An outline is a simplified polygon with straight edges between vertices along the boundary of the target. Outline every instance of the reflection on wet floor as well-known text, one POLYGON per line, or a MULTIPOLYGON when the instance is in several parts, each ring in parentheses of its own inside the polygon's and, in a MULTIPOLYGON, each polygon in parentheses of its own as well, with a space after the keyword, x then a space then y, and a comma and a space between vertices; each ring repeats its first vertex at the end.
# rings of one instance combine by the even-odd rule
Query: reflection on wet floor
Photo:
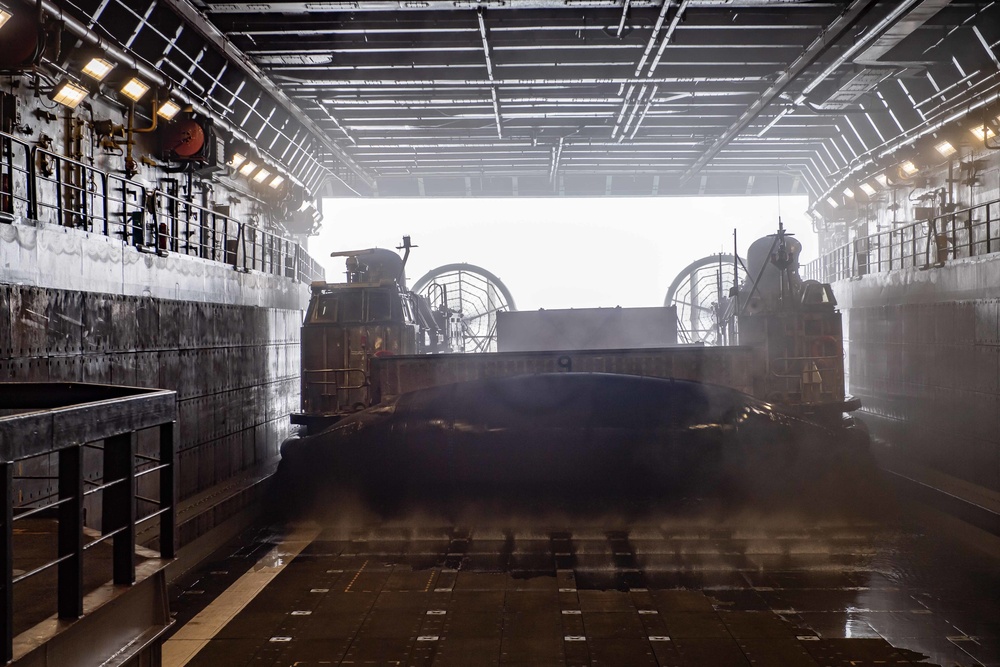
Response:
MULTIPOLYGON (((888 525, 851 519, 796 526, 795 522, 744 518, 735 521, 704 523, 649 519, 626 527, 579 523, 513 528, 430 524, 404 520, 367 527, 326 527, 192 659, 190 665, 629 665, 711 666, 716 665, 1000 665, 1000 571, 995 560, 908 519, 888 525)), ((261 557, 277 538, 267 533, 219 563, 181 597, 181 617, 206 590, 224 588, 234 572, 261 557)))

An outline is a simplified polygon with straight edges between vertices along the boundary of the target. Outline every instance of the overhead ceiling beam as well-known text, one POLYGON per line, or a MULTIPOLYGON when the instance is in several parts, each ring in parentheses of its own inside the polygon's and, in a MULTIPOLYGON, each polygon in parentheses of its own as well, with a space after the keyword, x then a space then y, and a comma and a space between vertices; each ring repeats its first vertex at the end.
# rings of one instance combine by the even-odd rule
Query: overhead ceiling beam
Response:
POLYGON ((807 68, 813 64, 865 13, 875 4, 875 0, 855 0, 832 22, 751 105, 713 143, 692 165, 681 178, 682 183, 686 183, 706 165, 737 136, 773 101, 807 68))
POLYGON ((356 176, 370 188, 374 188, 376 179, 331 140, 327 134, 306 114, 297 105, 290 97, 273 82, 196 8, 187 0, 158 0, 178 14, 190 28, 194 29, 199 35, 223 54, 247 76, 279 104, 304 127, 311 132, 320 144, 348 168, 356 176))
MULTIPOLYGON (((262 14, 275 13, 290 14, 380 12, 415 12, 467 10, 474 7, 481 7, 485 9, 518 10, 568 9, 583 10, 612 9, 622 6, 626 0, 424 0, 420 1, 358 0, 349 1, 328 0, 316 2, 228 2, 208 5, 208 11, 214 14, 262 14)), ((729 9, 792 6, 808 7, 811 3, 806 0, 693 0, 695 5, 702 7, 729 9)), ((632 6, 638 8, 658 7, 670 0, 631 0, 632 6)))

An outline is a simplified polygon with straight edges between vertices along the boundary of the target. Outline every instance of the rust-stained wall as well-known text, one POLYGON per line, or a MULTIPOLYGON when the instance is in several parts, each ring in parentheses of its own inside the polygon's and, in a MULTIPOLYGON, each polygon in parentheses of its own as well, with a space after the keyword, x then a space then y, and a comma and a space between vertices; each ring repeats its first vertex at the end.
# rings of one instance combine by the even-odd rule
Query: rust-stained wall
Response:
POLYGON ((845 314, 846 349, 850 392, 863 399, 863 417, 881 441, 876 443, 879 453, 892 459, 919 462, 969 482, 1000 491, 1000 256, 994 255, 951 262, 925 270, 894 271, 836 283, 833 288, 845 314))

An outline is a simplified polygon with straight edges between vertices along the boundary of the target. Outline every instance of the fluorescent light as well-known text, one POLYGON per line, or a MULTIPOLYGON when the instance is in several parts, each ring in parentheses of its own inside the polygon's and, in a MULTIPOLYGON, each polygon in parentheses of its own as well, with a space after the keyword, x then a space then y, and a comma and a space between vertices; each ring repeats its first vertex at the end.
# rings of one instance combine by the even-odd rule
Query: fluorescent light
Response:
POLYGON ((247 157, 239 153, 234 153, 231 158, 228 164, 231 167, 235 169, 239 167, 242 163, 246 161, 247 157))
POLYGON ((901 170, 906 176, 911 176, 917 173, 919 169, 912 161, 908 160, 899 165, 901 170))
POLYGON ((167 120, 172 120, 180 110, 180 106, 171 100, 168 100, 163 103, 157 111, 158 115, 167 120))
POLYGON ((136 78, 131 78, 120 90, 123 94, 134 101, 138 101, 149 90, 149 86, 136 78))
POLYGON ((55 87, 50 95, 51 100, 70 108, 74 109, 86 98, 89 92, 86 88, 68 80, 64 80, 55 87))
POLYGON ((881 173, 874 176, 874 180, 883 188, 888 188, 890 183, 888 177, 885 173, 881 173))
POLYGON ((0 6, 0 28, 2 28, 13 16, 11 12, 0 6))
POLYGON ((280 175, 275 175, 269 184, 270 187, 276 189, 281 186, 286 179, 280 175))
POLYGON ((935 145, 935 149, 940 153, 942 157, 948 157, 956 153, 957 150, 949 141, 945 140, 935 145))
POLYGON ((970 132, 980 141, 985 141, 996 136, 992 129, 981 125, 971 128, 970 132))
POLYGON ((252 172, 256 170, 257 166, 252 160, 246 160, 244 164, 239 169, 239 173, 244 176, 249 176, 252 172))
POLYGON ((102 81, 106 76, 115 66, 115 64, 107 60, 100 58, 92 58, 82 69, 83 73, 98 81, 102 81))
POLYGON ((263 183, 266 179, 270 177, 271 173, 266 168, 262 168, 253 176, 253 180, 258 183, 263 183))
POLYGON ((843 192, 843 193, 846 197, 854 199, 853 198, 855 197, 855 193, 853 189, 849 187, 846 187, 843 192))
POLYGON ((867 183, 862 183, 859 187, 864 193, 870 197, 875 195, 877 191, 874 187, 867 183))
POLYGON ((839 203, 832 197, 828 197, 826 201, 833 208, 837 208, 839 207, 839 203))

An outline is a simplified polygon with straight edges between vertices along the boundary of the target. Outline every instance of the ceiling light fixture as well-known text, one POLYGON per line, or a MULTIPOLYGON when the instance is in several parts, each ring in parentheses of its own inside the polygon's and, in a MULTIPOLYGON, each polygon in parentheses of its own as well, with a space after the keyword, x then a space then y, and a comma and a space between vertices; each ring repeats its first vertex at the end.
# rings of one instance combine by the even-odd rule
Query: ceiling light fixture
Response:
POLYGON ((873 186, 868 183, 862 183, 859 187, 864 193, 870 197, 875 195, 877 191, 873 186))
POLYGON ((851 198, 855 198, 855 192, 849 187, 848 187, 844 189, 843 193, 846 197, 851 198))
POLYGON ((180 106, 171 100, 167 100, 157 110, 157 114, 161 117, 167 120, 171 120, 180 112, 181 108, 180 106))
POLYGON ((943 140, 935 145, 935 150, 943 157, 948 157, 956 153, 957 149, 947 140, 943 140))
POLYGON ((900 165, 900 169, 907 177, 915 175, 920 169, 910 160, 906 160, 900 165))
POLYGON ((243 164, 239 169, 239 173, 244 176, 248 176, 252 173, 257 169, 256 163, 248 159, 243 164))
POLYGON ((970 128, 970 132, 980 141, 985 141, 996 136, 992 129, 983 125, 970 128))
POLYGON ((831 207, 835 209, 839 207, 839 203, 832 197, 828 197, 826 201, 831 207))
POLYGON ((102 81, 115 66, 115 64, 105 59, 94 57, 82 69, 83 73, 98 81, 102 81))
POLYGON ((266 169, 262 167, 253 177, 253 180, 258 183, 262 183, 271 176, 271 172, 266 169))
POLYGON ((133 77, 125 84, 124 84, 120 90, 125 96, 136 102, 140 100, 145 94, 149 90, 149 86, 137 78, 133 77))
POLYGON ((878 183, 880 187, 885 188, 889 188, 890 182, 888 177, 885 173, 881 173, 874 176, 874 180, 878 183))
POLYGON ((228 164, 231 168, 236 169, 245 162, 247 158, 240 153, 234 153, 231 158, 228 164))
POLYGON ((0 6, 0 29, 14 16, 8 9, 1 5, 0 6))
POLYGON ((82 86, 67 79, 63 79, 60 83, 55 86, 49 96, 52 100, 69 108, 74 109, 86 98, 89 93, 87 89, 82 86))
POLYGON ((269 187, 276 189, 281 186, 285 182, 285 178, 280 175, 275 175, 269 184, 269 187))

